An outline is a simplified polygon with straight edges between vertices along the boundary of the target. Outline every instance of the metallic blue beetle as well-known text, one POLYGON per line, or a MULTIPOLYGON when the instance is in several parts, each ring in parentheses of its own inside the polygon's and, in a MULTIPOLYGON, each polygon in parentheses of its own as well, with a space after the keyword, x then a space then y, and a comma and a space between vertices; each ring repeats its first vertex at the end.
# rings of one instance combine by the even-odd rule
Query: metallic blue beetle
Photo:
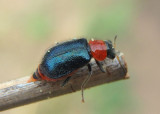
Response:
POLYGON ((34 73, 31 78, 28 82, 39 80, 55 81, 65 79, 65 80, 62 85, 64 86, 70 79, 71 77, 71 73, 72 73, 78 69, 86 65, 88 65, 88 67, 90 74, 86 79, 82 85, 82 99, 83 97, 83 87, 85 84, 89 79, 92 73, 92 71, 91 67, 89 63, 92 57, 96 60, 97 65, 98 65, 102 72, 106 72, 105 71, 100 63, 100 61, 102 61, 106 59, 107 57, 111 59, 114 59, 116 55, 115 54, 115 50, 110 40, 105 41, 99 40, 90 40, 88 44, 88 41, 84 38, 80 38, 82 39, 77 39, 61 43, 59 43, 55 46, 49 49, 44 56, 41 63, 40 64, 37 69, 34 73))

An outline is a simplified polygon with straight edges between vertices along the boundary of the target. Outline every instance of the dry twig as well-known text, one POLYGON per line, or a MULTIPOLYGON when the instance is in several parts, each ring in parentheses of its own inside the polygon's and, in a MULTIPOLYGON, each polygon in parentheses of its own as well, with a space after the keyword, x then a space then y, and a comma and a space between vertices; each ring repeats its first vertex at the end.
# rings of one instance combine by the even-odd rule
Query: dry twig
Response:
MULTIPOLYGON (((34 82, 30 83, 26 83, 29 78, 28 76, 20 79, 14 80, 0 84, 0 111, 1 111, 31 103, 49 98, 54 97, 55 97, 80 90, 81 86, 82 83, 88 73, 88 71, 87 67, 82 67, 84 68, 79 69, 76 73, 72 75, 72 77, 71 81, 64 87, 59 86, 61 85, 62 81, 59 81, 55 83, 48 83, 41 81, 34 82)), ((123 57, 123 53, 119 53, 118 58, 119 56, 119 62, 117 58, 113 60, 108 59, 107 58, 103 64, 107 67, 107 73, 102 73, 97 66, 94 60, 91 61, 92 68, 93 70, 93 74, 90 80, 87 84, 85 88, 87 88, 114 81, 128 78, 127 72, 127 68, 126 63, 123 57)))

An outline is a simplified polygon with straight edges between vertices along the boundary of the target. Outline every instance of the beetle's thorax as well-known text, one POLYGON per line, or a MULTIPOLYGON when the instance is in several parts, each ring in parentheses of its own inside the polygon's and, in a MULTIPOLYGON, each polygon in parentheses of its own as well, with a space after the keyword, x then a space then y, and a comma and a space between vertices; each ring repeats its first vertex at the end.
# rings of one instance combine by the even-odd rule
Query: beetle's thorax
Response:
POLYGON ((92 57, 98 61, 104 61, 102 60, 106 59, 107 55, 107 48, 106 43, 102 40, 91 40, 90 39, 89 44, 91 51, 91 53, 92 57))

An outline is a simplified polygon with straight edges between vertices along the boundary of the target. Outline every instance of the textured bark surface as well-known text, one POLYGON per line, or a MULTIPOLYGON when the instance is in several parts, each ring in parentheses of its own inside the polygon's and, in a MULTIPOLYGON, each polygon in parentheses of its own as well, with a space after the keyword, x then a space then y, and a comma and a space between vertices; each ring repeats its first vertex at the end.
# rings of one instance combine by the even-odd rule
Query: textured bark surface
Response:
MULTIPOLYGON (((62 84, 63 80, 62 81, 52 82, 37 81, 37 82, 26 83, 29 78, 29 76, 3 83, 0 84, 0 111, 6 110, 12 108, 19 106, 25 105, 31 103, 42 100, 50 98, 59 96, 77 91, 81 89, 81 85, 84 80, 88 74, 88 68, 85 66, 77 71, 75 74, 73 74, 71 79, 68 84, 64 87, 59 86, 62 84)), ((93 59, 91 62, 91 64, 93 72, 91 79, 90 79, 85 88, 88 88, 107 83, 123 79, 127 79, 128 77, 127 70, 127 66, 122 53, 118 53, 118 55, 119 59, 115 58, 114 60, 106 59, 103 63, 104 68, 106 68, 107 73, 102 73, 97 65, 93 59)))

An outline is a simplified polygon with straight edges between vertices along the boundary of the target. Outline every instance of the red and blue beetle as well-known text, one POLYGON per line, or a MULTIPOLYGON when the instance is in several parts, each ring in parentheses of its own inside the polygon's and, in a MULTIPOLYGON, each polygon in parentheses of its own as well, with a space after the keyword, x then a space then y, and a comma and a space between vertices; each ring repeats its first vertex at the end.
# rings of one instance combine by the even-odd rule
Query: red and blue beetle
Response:
POLYGON ((104 41, 102 40, 93 40, 93 39, 88 42, 85 38, 82 38, 78 39, 73 39, 73 40, 61 43, 57 43, 56 46, 55 46, 51 48, 47 51, 37 69, 33 74, 28 82, 36 81, 39 80, 43 80, 56 82, 56 81, 65 79, 62 85, 64 86, 70 79, 72 75, 70 75, 78 69, 86 65, 88 66, 89 72, 90 74, 86 79, 82 85, 82 99, 84 102, 83 93, 83 88, 85 84, 89 79, 92 73, 92 69, 90 63, 91 58, 94 58, 97 64, 102 72, 105 72, 100 62, 100 61, 104 61, 107 58, 114 59, 116 55, 114 46, 113 46, 111 41, 109 40, 104 41))

